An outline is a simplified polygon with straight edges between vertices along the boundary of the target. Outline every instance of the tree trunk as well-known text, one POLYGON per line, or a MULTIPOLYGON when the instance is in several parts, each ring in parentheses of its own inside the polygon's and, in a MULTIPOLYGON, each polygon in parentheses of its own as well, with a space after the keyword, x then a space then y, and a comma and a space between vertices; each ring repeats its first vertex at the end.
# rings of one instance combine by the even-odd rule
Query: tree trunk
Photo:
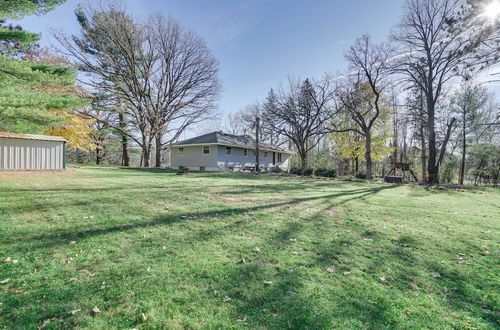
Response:
POLYGON ((439 166, 437 162, 436 138, 435 133, 435 127, 434 104, 431 97, 428 97, 427 103, 428 131, 428 145, 429 151, 428 166, 429 184, 439 184, 439 166))
POLYGON ((147 168, 150 167, 150 147, 146 146, 144 146, 142 150, 143 166, 147 168))
POLYGON ((463 186, 464 181, 465 171, 466 149, 466 128, 465 115, 465 111, 463 112, 462 123, 462 156, 460 170, 459 184, 463 186))
POLYGON ((450 122, 448 124, 447 131, 441 147, 439 158, 437 163, 439 168, 440 165, 441 166, 442 163, 445 155, 447 145, 449 141, 454 124, 456 120, 456 118, 452 118, 450 122))
POLYGON ((372 179, 372 168, 371 149, 371 133, 372 132, 368 131, 365 134, 365 151, 366 171, 366 179, 372 179))
POLYGON ((420 126, 420 132, 421 152, 421 162, 422 178, 425 178, 427 170, 426 167, 426 161, 427 163, 426 156, 426 150, 424 129, 422 123, 420 126))
POLYGON ((301 153, 300 153, 301 165, 302 168, 306 168, 307 166, 307 153, 303 152, 301 153))
POLYGON ((359 157, 355 157, 355 173, 359 171, 359 157))
MULTIPOLYGON (((128 143, 126 134, 121 133, 122 156, 122 166, 129 166, 128 144, 128 143)), ((119 125, 122 130, 124 130, 126 126, 124 114, 120 112, 119 115, 119 125)))
POLYGON ((96 152, 96 165, 100 165, 101 161, 100 152, 100 150, 98 146, 95 150, 96 152))
POLYGON ((420 90, 420 99, 419 97, 420 103, 419 116, 418 120, 419 124, 419 128, 421 147, 421 164, 422 178, 425 178, 427 171, 426 162, 427 162, 425 138, 424 123, 424 115, 425 115, 423 103, 423 93, 421 89, 420 90))
POLYGON ((155 139, 155 149, 156 147, 155 154, 155 167, 159 168, 160 166, 161 168, 161 148, 162 150, 161 136, 157 136, 155 139))
POLYGON ((255 130, 256 142, 256 156, 255 160, 256 160, 255 166, 255 170, 256 172, 260 172, 259 153, 259 136, 260 126, 259 128, 260 122, 260 118, 258 117, 256 117, 255 127, 256 131, 255 130))

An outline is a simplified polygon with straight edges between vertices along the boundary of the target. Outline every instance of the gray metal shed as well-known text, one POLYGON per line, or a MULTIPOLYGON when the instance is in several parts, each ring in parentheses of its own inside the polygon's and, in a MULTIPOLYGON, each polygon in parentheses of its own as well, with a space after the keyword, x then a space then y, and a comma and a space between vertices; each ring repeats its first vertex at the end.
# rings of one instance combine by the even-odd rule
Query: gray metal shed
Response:
POLYGON ((0 170, 64 170, 66 167, 66 140, 62 137, 39 135, 20 134, 7 132, 0 132, 0 170))

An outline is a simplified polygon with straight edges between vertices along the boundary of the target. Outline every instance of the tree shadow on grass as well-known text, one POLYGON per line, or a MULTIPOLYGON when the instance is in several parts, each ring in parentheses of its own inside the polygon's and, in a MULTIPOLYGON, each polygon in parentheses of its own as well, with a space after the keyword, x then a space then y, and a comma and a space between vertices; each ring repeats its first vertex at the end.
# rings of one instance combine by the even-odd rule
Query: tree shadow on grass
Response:
POLYGON ((66 244, 70 241, 85 239, 91 237, 133 230, 141 228, 161 226, 184 221, 191 219, 201 219, 217 217, 228 217, 256 211, 282 207, 295 204, 299 204, 311 201, 324 199, 329 200, 341 197, 353 196, 340 201, 335 205, 341 205, 350 201, 369 196, 377 193, 383 190, 392 188, 395 186, 381 186, 376 188, 366 189, 366 188, 343 191, 338 193, 299 198, 295 198, 273 203, 247 207, 243 207, 221 208, 199 212, 189 212, 182 214, 173 214, 160 216, 152 220, 145 222, 128 223, 109 227, 87 229, 83 230, 77 230, 73 229, 64 231, 58 231, 50 233, 42 233, 36 237, 36 243, 33 237, 26 237, 17 238, 18 242, 26 241, 27 245, 29 249, 44 248, 66 244))

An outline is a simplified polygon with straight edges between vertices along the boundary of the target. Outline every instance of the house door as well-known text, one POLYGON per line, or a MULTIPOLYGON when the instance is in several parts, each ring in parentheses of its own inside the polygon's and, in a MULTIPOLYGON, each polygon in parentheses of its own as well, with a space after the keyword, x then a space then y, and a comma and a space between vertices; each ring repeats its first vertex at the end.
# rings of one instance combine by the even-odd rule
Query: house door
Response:
POLYGON ((277 153, 273 152, 273 165, 277 164, 276 163, 276 154, 277 153))

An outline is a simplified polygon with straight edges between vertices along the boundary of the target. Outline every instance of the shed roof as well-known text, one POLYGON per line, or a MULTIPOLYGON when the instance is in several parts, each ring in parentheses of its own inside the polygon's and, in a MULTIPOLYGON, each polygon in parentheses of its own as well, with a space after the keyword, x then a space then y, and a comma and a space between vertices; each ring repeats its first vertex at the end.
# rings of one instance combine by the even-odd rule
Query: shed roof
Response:
MULTIPOLYGON (((251 136, 245 135, 235 135, 227 133, 220 131, 210 133, 188 139, 171 144, 171 146, 199 145, 202 144, 214 144, 239 147, 250 149, 255 149, 256 141, 251 136)), ((275 146, 260 142, 258 147, 262 150, 274 151, 288 153, 292 153, 292 152, 281 147, 275 146)))
POLYGON ((46 141, 63 142, 67 142, 67 140, 61 137, 56 136, 38 135, 26 134, 22 134, 7 132, 0 132, 0 138, 7 138, 20 139, 33 140, 46 141))

